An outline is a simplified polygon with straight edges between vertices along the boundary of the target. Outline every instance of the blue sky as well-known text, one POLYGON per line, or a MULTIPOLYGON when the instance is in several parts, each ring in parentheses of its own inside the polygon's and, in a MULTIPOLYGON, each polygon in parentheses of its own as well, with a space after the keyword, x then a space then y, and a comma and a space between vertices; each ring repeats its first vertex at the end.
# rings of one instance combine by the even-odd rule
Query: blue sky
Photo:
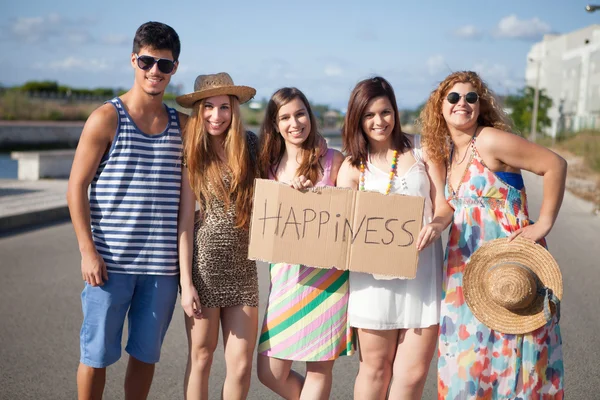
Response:
POLYGON ((600 12, 588 13, 583 10, 588 1, 574 0, 463 0, 459 2, 444 1, 364 0, 329 1, 325 0, 235 1, 154 1, 135 2, 106 0, 97 2, 24 0, 4 3, 0 15, 0 52, 4 71, 0 78, 0 84, 7 86, 18 85, 30 80, 55 80, 62 84, 84 88, 107 87, 131 87, 133 76, 129 61, 133 36, 138 26, 149 20, 157 20, 173 26, 180 36, 182 47, 179 70, 171 82, 181 85, 184 92, 190 91, 197 74, 225 71, 231 74, 235 82, 256 87, 258 99, 267 98, 281 86, 298 86, 312 101, 343 109, 353 86, 361 79, 378 74, 390 80, 396 92, 400 108, 412 108, 424 101, 436 84, 452 71, 470 69, 478 71, 496 92, 505 94, 523 86, 527 53, 534 42, 540 40, 544 33, 567 33, 600 22, 600 12))

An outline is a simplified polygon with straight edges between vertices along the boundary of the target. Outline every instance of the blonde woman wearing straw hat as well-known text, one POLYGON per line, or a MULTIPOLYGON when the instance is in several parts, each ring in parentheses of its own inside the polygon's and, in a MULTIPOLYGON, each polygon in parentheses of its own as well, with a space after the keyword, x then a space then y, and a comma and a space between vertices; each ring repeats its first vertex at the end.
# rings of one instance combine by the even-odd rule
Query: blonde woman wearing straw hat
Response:
POLYGON ((213 354, 217 346, 220 324, 223 334, 227 372, 221 396, 227 399, 241 399, 247 396, 250 384, 253 351, 256 343, 257 327, 258 287, 256 263, 247 259, 249 237, 248 226, 250 218, 254 179, 257 175, 256 161, 257 139, 253 133, 245 131, 241 119, 239 105, 251 99, 256 93, 251 87, 235 85, 227 73, 197 76, 193 92, 176 98, 178 104, 192 110, 183 137, 185 166, 182 176, 181 205, 178 223, 181 295, 189 346, 189 353, 184 385, 185 397, 191 399, 208 399, 208 382, 213 354), (195 218, 195 203, 199 203, 200 209, 195 218))
POLYGON ((543 297, 555 302, 562 292, 549 283, 545 273, 526 262, 533 256, 522 258, 494 256, 491 262, 487 262, 488 242, 505 237, 504 242, 493 242, 493 246, 521 246, 524 241, 531 243, 543 241, 555 222, 564 194, 567 164, 563 159, 551 151, 510 133, 510 122, 490 90, 475 72, 467 71, 452 73, 433 91, 421 114, 424 140, 434 159, 447 162, 446 199, 454 210, 444 268, 440 331, 438 345, 438 399, 512 399, 563 398, 563 366, 561 337, 556 306, 552 307, 543 297), (529 219, 526 194, 520 170, 527 170, 543 176, 544 194, 539 219, 534 225, 529 219), (537 318, 535 324, 524 323, 534 304, 545 304, 545 317, 537 318), (527 290, 507 297, 501 288, 510 288, 511 279, 527 290), (510 315, 515 318, 515 324, 504 321, 510 315))

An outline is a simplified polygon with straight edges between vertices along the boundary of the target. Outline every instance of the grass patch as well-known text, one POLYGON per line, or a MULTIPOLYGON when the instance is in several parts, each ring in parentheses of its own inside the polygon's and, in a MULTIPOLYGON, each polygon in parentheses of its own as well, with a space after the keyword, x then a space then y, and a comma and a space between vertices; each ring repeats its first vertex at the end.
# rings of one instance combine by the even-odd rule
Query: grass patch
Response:
POLYGON ((600 131, 583 131, 575 135, 559 141, 556 146, 560 149, 565 150, 575 155, 582 157, 586 165, 593 171, 600 174, 600 131))
POLYGON ((554 149, 569 161, 567 188, 572 192, 579 197, 594 203, 595 207, 594 213, 600 213, 600 131, 595 131, 587 130, 565 137, 559 138, 554 147, 554 149))
MULTIPOLYGON (((538 137, 537 135, 535 142, 539 145, 541 145, 545 147, 551 148, 553 147, 555 143, 552 137, 544 135, 539 135, 538 137)), ((527 139, 528 139, 528 136, 522 136, 527 139)))
MULTIPOLYGON (((89 116, 103 102, 69 102, 65 100, 57 100, 30 98, 27 94, 17 90, 8 90, 0 95, 0 120, 37 121, 86 121, 89 116)), ((260 126, 264 117, 264 110, 252 110, 245 104, 240 107, 243 121, 247 126, 260 126)), ((163 102, 169 106, 189 115, 190 110, 179 107, 175 100, 175 95, 169 94, 165 94, 163 102)))
POLYGON ((0 95, 0 120, 20 120, 43 121, 85 121, 93 110, 102 104, 99 102, 72 103, 62 100, 51 100, 31 99, 26 94, 16 90, 9 90, 0 95))

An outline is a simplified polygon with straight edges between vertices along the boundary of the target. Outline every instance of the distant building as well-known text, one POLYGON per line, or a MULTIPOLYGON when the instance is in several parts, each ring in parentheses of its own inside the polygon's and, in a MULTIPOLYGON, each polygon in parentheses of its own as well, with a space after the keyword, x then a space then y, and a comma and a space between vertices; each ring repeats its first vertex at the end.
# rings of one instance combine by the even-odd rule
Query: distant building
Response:
POLYGON ((253 100, 249 103, 248 107, 251 109, 256 110, 262 110, 263 106, 263 105, 260 101, 253 100))
POLYGON ((338 128, 339 123, 340 119, 340 114, 338 111, 334 110, 327 110, 323 115, 323 127, 326 128, 338 128))
POLYGON ((528 54, 525 75, 527 85, 536 88, 536 83, 540 89, 545 89, 546 94, 553 100, 553 106, 548 113, 553 125, 545 133, 554 136, 561 131, 576 131, 584 129, 600 129, 600 25, 595 24, 582 29, 562 35, 553 34, 545 35, 542 41, 534 44, 528 54))

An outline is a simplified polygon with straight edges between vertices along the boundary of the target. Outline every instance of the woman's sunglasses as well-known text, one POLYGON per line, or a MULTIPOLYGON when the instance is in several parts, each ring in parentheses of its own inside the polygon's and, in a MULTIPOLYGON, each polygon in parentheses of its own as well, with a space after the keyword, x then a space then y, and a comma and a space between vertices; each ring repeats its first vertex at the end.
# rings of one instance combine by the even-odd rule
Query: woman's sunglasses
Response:
MULTIPOLYGON (((447 96, 447 101, 451 104, 457 104, 462 96, 459 93, 455 92, 450 92, 447 96)), ((464 97, 466 101, 467 103, 472 104, 473 104, 477 102, 479 98, 478 94, 475 92, 468 92, 464 97)))
POLYGON ((170 74, 173 70, 175 66, 175 62, 173 60, 161 58, 155 58, 151 56, 145 55, 140 56, 137 54, 135 54, 137 62, 138 67, 143 70, 150 70, 154 65, 156 63, 161 73, 170 74))

